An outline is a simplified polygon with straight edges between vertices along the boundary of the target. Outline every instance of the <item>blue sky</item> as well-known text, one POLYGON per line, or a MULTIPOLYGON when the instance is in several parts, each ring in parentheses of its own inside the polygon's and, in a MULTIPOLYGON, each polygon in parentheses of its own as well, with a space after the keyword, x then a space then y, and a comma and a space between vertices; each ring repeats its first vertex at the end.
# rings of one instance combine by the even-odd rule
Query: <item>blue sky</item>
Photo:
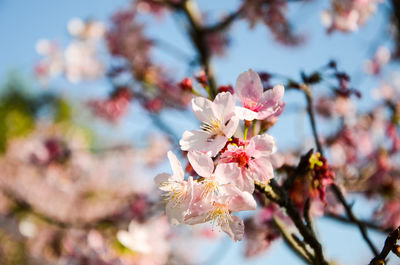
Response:
MULTIPOLYGON (((242 21, 234 25, 231 32, 231 45, 226 57, 213 60, 219 84, 234 83, 238 75, 249 68, 283 74, 297 78, 300 70, 311 71, 325 64, 331 59, 337 59, 340 68, 351 73, 359 73, 363 62, 378 44, 387 44, 382 26, 386 19, 384 5, 360 32, 349 34, 336 33, 327 35, 319 19, 320 11, 329 5, 329 1, 315 1, 310 4, 290 3, 290 17, 294 18, 296 29, 308 37, 305 45, 295 48, 283 47, 273 41, 266 27, 258 26, 251 31, 247 22, 242 21)), ((28 1, 14 0, 0 0, 0 36, 2 36, 0 54, 0 81, 5 81, 8 71, 16 69, 30 77, 33 64, 39 57, 35 52, 35 42, 41 38, 54 39, 65 45, 69 39, 66 30, 66 24, 72 17, 95 18, 106 22, 112 12, 125 5, 128 0, 73 0, 65 1, 43 0, 28 1)), ((347 225, 340 225, 324 219, 318 222, 318 232, 330 258, 338 258, 345 264, 367 264, 370 258, 370 253, 357 230, 347 225)), ((234 244, 226 239, 226 245, 232 245, 227 255, 219 264, 302 264, 282 243, 276 243, 266 255, 249 260, 242 260, 242 243, 234 244)), ((289 147, 299 143, 299 126, 303 130, 305 135, 309 135, 308 120, 300 114, 293 114, 278 122, 271 132, 276 137, 281 148, 289 147)), ((151 23, 148 33, 151 37, 165 40, 193 56, 190 43, 177 27, 173 19, 167 17, 160 22, 144 20, 151 23)), ((225 0, 215 1, 199 0, 201 8, 212 10, 214 15, 231 10, 239 1, 225 0)), ((160 50, 154 53, 155 60, 163 62, 176 71, 178 79, 183 77, 185 68, 164 51, 160 50)), ((371 102, 369 96, 370 90, 378 84, 376 80, 369 78, 355 81, 357 86, 365 95, 360 105, 367 105, 371 102)), ((174 126, 177 134, 181 134, 187 127, 174 123, 176 112, 165 113, 164 118, 174 126)), ((303 99, 295 92, 285 94, 287 104, 304 104, 303 99)), ((90 91, 100 86, 108 86, 104 83, 85 84, 84 89, 90 91)), ((354 204, 360 214, 365 213, 364 207, 369 204, 364 201, 354 204)), ((381 247, 384 239, 382 235, 373 233, 374 241, 381 247)), ((82 86, 63 93, 79 94, 82 86)), ((128 131, 132 133, 139 120, 134 120, 128 131)), ((127 134, 127 127, 117 127, 118 132, 127 134)), ((148 122, 141 125, 141 130, 146 130, 148 122)))

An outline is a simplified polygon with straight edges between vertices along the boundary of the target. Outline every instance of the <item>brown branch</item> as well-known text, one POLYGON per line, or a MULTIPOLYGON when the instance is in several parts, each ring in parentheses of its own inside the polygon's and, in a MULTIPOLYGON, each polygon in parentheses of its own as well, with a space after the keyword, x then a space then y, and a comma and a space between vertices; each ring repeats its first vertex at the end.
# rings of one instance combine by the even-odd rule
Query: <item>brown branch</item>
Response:
MULTIPOLYGON (((372 229, 378 232, 384 233, 388 233, 392 231, 393 229, 394 228, 383 227, 375 223, 368 221, 363 220, 359 220, 359 222, 363 224, 366 227, 370 229, 372 229)), ((345 224, 349 224, 353 225, 355 224, 353 221, 346 217, 345 216, 337 215, 333 213, 327 213, 323 216, 331 219, 345 224)))
POLYGON ((385 265, 386 263, 385 259, 390 252, 396 245, 397 242, 400 238, 400 227, 390 232, 390 233, 385 241, 384 246, 381 252, 374 257, 369 264, 370 265, 385 265))
POLYGON ((238 18, 239 18, 242 13, 243 13, 245 5, 243 3, 236 11, 230 14, 224 18, 224 19, 213 25, 207 27, 203 30, 207 33, 211 33, 225 30, 227 28, 238 18))
POLYGON ((297 228, 304 240, 314 251, 314 258, 311 264, 320 265, 328 265, 328 263, 325 259, 323 253, 322 247, 318 240, 314 236, 314 232, 303 222, 302 217, 297 208, 285 190, 279 186, 277 182, 273 178, 270 182, 270 185, 264 186, 260 184, 256 184, 256 189, 263 193, 267 198, 276 203, 283 208, 285 208, 288 215, 291 219, 297 228), (270 186, 271 190, 267 190, 270 186))
POLYGON ((318 134, 316 127, 315 116, 313 108, 313 100, 311 91, 309 87, 307 86, 305 86, 301 89, 303 90, 306 97, 307 105, 307 111, 310 121, 312 131, 315 142, 316 148, 317 146, 317 150, 323 157, 323 151, 322 147, 318 134))
MULTIPOLYGON (((330 186, 332 189, 336 197, 339 201, 344 207, 347 215, 350 220, 357 225, 360 231, 362 236, 373 253, 376 255, 378 254, 378 251, 372 242, 368 235, 367 230, 364 224, 360 222, 353 212, 350 206, 347 202, 342 192, 338 186, 335 183, 330 186)), ((306 97, 307 103, 307 111, 310 121, 315 143, 318 151, 323 155, 323 151, 316 127, 315 116, 313 109, 313 103, 312 94, 309 86, 304 84, 301 88, 304 92, 306 97)))
POLYGON ((301 259, 305 262, 309 264, 313 263, 312 262, 313 257, 311 253, 309 252, 304 243, 299 240, 295 235, 290 235, 286 230, 286 228, 283 223, 278 217, 274 217, 273 220, 274 224, 276 227, 280 232, 282 236, 284 241, 291 250, 301 259))
POLYGON ((376 255, 379 253, 377 249, 372 242, 368 235, 366 227, 364 223, 360 222, 357 217, 356 217, 352 211, 351 207, 346 201, 343 194, 340 189, 336 184, 333 184, 330 186, 335 195, 344 207, 347 215, 350 221, 357 225, 360 231, 362 236, 368 245, 372 252, 376 255))
POLYGON ((213 98, 216 96, 216 83, 213 71, 211 65, 211 55, 206 43, 207 32, 205 30, 196 2, 193 0, 187 0, 173 6, 184 14, 188 21, 190 26, 189 30, 189 34, 194 45, 199 55, 199 59, 204 68, 205 71, 208 78, 210 89, 210 97, 213 98))

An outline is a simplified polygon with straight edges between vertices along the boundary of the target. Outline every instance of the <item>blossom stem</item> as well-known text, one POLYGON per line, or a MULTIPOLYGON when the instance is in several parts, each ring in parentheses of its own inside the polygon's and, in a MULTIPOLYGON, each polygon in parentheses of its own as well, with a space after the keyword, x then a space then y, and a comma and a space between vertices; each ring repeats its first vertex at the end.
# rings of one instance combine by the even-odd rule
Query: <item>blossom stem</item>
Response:
POLYGON ((247 140, 247 136, 248 132, 250 126, 249 121, 245 121, 244 128, 244 134, 243 139, 246 140, 247 140))

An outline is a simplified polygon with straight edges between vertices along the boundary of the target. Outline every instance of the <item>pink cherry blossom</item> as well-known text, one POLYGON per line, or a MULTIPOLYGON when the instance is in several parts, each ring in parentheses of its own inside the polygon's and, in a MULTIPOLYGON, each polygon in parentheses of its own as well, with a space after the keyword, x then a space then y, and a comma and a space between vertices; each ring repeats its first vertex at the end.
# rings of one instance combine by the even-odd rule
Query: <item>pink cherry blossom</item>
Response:
POLYGON ((232 215, 233 212, 252 210, 256 210, 256 203, 253 197, 250 193, 239 190, 237 187, 231 184, 227 184, 219 189, 218 193, 215 193, 211 196, 192 204, 189 215, 185 216, 185 223, 192 225, 211 221, 213 225, 217 225, 235 241, 239 241, 243 239, 244 231, 244 224, 242 219, 237 216, 232 215))
POLYGON ((232 184, 236 185, 240 184, 240 169, 234 163, 218 164, 215 168, 213 160, 209 156, 205 154, 200 152, 193 151, 188 153, 188 159, 195 172, 204 179, 199 187, 198 192, 200 199, 210 196, 219 191, 219 188, 226 184, 232 184))
POLYGON ((165 192, 164 196, 167 203, 166 208, 166 212, 168 219, 171 224, 177 224, 182 223, 184 216, 188 213, 188 209, 192 199, 193 180, 190 176, 187 182, 184 178, 184 172, 180 162, 174 154, 169 150, 168 156, 171 166, 173 173, 172 175, 165 173, 160 174, 155 177, 155 182, 159 189, 165 192))
POLYGON ((196 151, 209 152, 212 157, 216 156, 220 150, 224 147, 229 138, 233 136, 237 128, 239 121, 235 114, 235 103, 232 95, 226 91, 218 94, 213 102, 207 99, 201 97, 197 97, 192 100, 192 107, 195 115, 203 124, 200 130, 185 131, 180 142, 181 149, 187 151, 196 151))
POLYGON ((281 101, 284 93, 284 89, 283 85, 277 85, 272 88, 265 91, 264 90, 261 80, 258 74, 251 69, 241 74, 236 81, 235 94, 244 107, 236 107, 236 115, 241 119, 250 121, 256 119, 262 120, 279 116, 284 109, 285 103, 281 101))
POLYGON ((241 175, 239 184, 236 185, 241 189, 252 193, 254 190, 254 181, 265 182, 274 177, 273 168, 270 159, 271 155, 276 151, 276 146, 275 141, 272 136, 265 134, 253 137, 250 141, 247 141, 241 146, 229 144, 227 149, 221 156, 220 162, 225 163, 235 163, 241 170, 241 175))

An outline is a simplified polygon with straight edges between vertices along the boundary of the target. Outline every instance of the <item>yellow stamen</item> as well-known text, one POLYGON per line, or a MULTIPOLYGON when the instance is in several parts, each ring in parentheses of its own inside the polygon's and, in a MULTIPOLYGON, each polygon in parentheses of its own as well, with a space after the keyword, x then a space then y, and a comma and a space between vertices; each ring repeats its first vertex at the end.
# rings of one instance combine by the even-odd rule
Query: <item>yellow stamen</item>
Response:
POLYGON ((217 202, 213 202, 213 207, 212 209, 207 216, 207 220, 211 220, 212 226, 216 225, 221 226, 228 223, 233 221, 230 210, 228 208, 226 204, 222 204, 217 202))

